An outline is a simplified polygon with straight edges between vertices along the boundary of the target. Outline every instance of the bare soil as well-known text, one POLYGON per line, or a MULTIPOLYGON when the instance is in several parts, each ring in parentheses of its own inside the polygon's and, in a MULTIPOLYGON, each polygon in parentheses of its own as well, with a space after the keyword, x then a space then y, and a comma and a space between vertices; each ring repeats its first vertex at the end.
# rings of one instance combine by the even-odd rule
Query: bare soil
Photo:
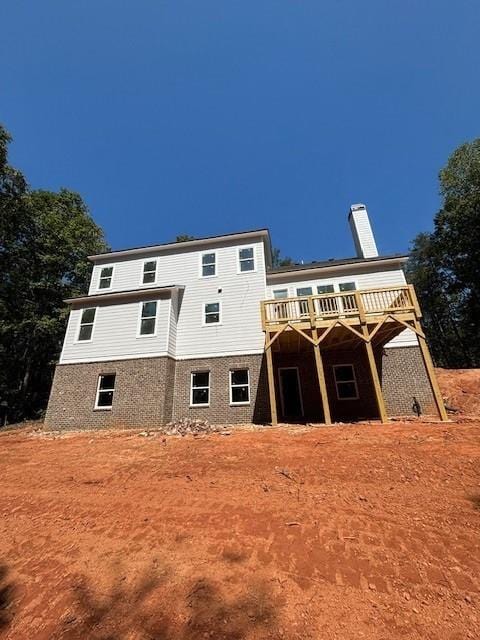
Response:
POLYGON ((454 370, 437 368, 436 370, 439 383, 443 396, 446 401, 447 406, 454 408, 461 414, 472 416, 480 416, 480 369, 460 369, 454 370))
POLYGON ((0 556, 0 637, 11 640, 86 640, 315 639, 478 639, 480 631, 480 420, 443 424, 417 422, 310 428, 292 427, 236 429, 227 434, 178 437, 155 434, 148 437, 132 431, 49 434, 29 428, 1 433, 0 556))

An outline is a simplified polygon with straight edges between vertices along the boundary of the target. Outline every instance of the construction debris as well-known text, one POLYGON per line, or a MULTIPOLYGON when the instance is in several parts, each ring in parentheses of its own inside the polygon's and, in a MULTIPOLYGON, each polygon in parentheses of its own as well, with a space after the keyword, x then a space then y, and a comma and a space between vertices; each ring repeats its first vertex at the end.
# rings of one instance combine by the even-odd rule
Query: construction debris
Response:
POLYGON ((182 418, 178 420, 170 422, 162 428, 162 432, 163 432, 169 435, 177 435, 184 436, 190 434, 196 435, 217 432, 226 434, 230 432, 225 432, 228 426, 222 425, 212 425, 206 420, 186 418, 182 418))

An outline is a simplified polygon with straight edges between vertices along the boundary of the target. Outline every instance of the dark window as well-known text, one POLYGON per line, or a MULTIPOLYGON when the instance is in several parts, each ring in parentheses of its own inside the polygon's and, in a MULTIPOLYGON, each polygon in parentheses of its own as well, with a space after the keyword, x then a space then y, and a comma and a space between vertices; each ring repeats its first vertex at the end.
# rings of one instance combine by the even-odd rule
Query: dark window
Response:
POLYGON ((110 288, 112 280, 113 271, 113 267, 105 267, 101 269, 99 283, 99 288, 101 289, 110 288))
POLYGON ((206 371, 204 372, 193 372, 191 375, 191 405, 205 405, 209 404, 209 394, 210 372, 206 371))
POLYGON ((202 255, 202 277, 215 276, 216 274, 216 253, 207 253, 202 255))
POLYGON ((154 283, 156 279, 157 261, 148 261, 144 263, 143 268, 143 284, 154 283))
POLYGON ((344 283, 340 283, 339 286, 339 291, 341 292, 354 291, 356 290, 356 286, 354 282, 346 282, 344 283))
POLYGON ((140 325, 140 335, 154 335, 156 326, 157 302, 155 301, 151 301, 142 303, 142 309, 140 325))
POLYGON ((249 388, 249 369, 236 369, 230 371, 230 389, 231 391, 230 400, 232 404, 249 403, 250 399, 249 388))
POLYGON ((241 272, 253 271, 255 269, 254 254, 254 250, 252 246, 248 248, 240 249, 239 252, 239 264, 241 272))
POLYGON ((334 374, 338 400, 339 399, 358 399, 358 392, 353 364, 349 364, 347 365, 342 365, 334 366, 334 374))
POLYGON ((300 287, 302 288, 297 288, 297 296, 300 297, 307 296, 311 296, 312 294, 312 287, 300 287))
POLYGON ((108 409, 112 407, 113 401, 113 397, 115 385, 115 374, 103 374, 99 376, 97 395, 96 402, 96 408, 101 408, 108 409))
POLYGON ((91 340, 94 324, 96 312, 96 308, 89 308, 82 310, 82 312, 78 337, 78 341, 87 341, 91 340))
POLYGON ((220 322, 220 303, 206 303, 204 309, 204 318, 205 324, 212 324, 220 322))
POLYGON ((325 285, 319 285, 317 286, 317 290, 318 294, 327 294, 332 293, 334 292, 334 288, 333 284, 329 284, 325 285))
POLYGON ((283 299, 288 298, 288 289, 278 289, 280 290, 275 290, 273 291, 273 295, 274 299, 283 299))

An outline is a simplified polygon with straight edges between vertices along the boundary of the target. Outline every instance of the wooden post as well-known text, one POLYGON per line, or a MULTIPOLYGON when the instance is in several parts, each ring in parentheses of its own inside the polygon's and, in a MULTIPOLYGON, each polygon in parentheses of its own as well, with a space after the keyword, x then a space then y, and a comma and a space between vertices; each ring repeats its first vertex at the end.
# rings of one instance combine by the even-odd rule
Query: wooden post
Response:
MULTIPOLYGON (((273 367, 272 348, 271 345, 265 347, 267 366, 268 384, 269 390, 269 394, 271 413, 271 421, 273 426, 276 426, 278 423, 275 388, 274 376, 273 367)), ((266 330, 265 336, 265 340, 266 346, 270 339, 270 332, 266 330)))
MULTIPOLYGON (((427 373, 432 391, 440 418, 443 421, 448 421, 448 416, 444 405, 442 395, 437 380, 433 364, 428 346, 424 337, 423 337, 417 333, 417 337, 419 344, 423 360, 427 373)), ((415 318, 414 323, 416 330, 422 333, 422 328, 419 321, 415 318)))
MULTIPOLYGON (((366 351, 369 363, 376 399, 378 409, 381 421, 384 423, 388 421, 383 395, 379 378, 372 345, 369 339, 365 343, 366 351)), ((362 329, 363 335, 367 338, 369 338, 368 329, 366 325, 362 325, 362 329)))
MULTIPOLYGON (((328 396, 322 357, 319 344, 314 344, 314 351, 317 375, 322 403, 323 407, 324 419, 325 424, 330 425, 332 424, 328 396)), ((318 333, 316 327, 312 331, 312 336, 316 341, 318 338, 318 333)))

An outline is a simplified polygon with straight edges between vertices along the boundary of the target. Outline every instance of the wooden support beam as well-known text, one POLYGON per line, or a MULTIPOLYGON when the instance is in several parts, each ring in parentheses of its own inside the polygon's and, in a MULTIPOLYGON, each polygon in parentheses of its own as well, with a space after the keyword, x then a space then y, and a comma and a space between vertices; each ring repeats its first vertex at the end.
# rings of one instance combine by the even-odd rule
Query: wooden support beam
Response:
POLYGON ((273 365, 272 351, 272 347, 269 338, 269 332, 267 331, 265 335, 265 349, 267 365, 267 374, 268 380, 269 394, 271 413, 271 421, 273 426, 278 425, 277 410, 275 388, 273 365))
POLYGON ((326 383, 322 357, 319 345, 317 341, 318 339, 317 330, 315 327, 312 331, 312 337, 314 338, 315 342, 313 346, 314 350, 315 359, 317 375, 323 408, 324 420, 325 424, 329 425, 332 423, 326 383))
POLYGON ((388 418, 386 411, 383 395, 379 378, 372 345, 369 339, 369 335, 367 326, 363 324, 362 329, 363 333, 366 339, 365 344, 366 351, 371 373, 376 399, 378 409, 380 418, 383 423, 387 422, 388 418))
POLYGON ((440 418, 443 421, 448 421, 448 416, 444 405, 442 395, 437 380, 433 364, 428 346, 424 335, 421 328, 420 322, 416 319, 414 322, 420 348, 423 360, 427 373, 432 391, 440 418))

